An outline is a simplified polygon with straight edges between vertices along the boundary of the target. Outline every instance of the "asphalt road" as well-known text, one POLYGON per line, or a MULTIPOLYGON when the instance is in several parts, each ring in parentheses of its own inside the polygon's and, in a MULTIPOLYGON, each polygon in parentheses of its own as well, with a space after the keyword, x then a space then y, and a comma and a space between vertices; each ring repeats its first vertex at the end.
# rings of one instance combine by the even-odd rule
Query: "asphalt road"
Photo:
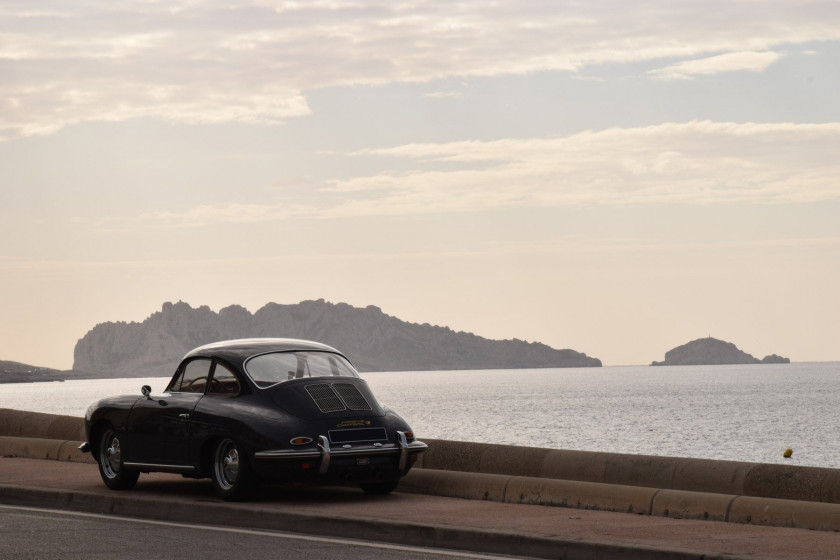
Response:
POLYGON ((215 526, 142 520, 93 514, 0 505, 0 558, 7 560, 82 560, 102 558, 128 560, 180 559, 223 560, 246 557, 250 560, 316 558, 320 560, 342 560, 363 559, 367 560, 476 559, 498 560, 511 557, 412 547, 389 544, 215 526))

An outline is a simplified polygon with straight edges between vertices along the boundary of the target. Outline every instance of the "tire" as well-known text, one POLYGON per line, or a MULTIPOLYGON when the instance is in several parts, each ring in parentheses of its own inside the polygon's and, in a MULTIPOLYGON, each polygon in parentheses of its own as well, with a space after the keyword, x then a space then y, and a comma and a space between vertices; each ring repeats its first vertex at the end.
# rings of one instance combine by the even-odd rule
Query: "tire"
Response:
POLYGON ((231 439, 224 439, 218 443, 213 454, 213 459, 211 467, 211 477, 215 493, 221 498, 227 501, 241 501, 249 499, 256 487, 256 478, 250 468, 246 454, 240 445, 231 439))
POLYGON ((100 474, 107 487, 114 490, 128 490, 134 487, 139 477, 139 471, 127 470, 123 468, 122 449, 120 437, 113 429, 109 428, 103 432, 99 440, 99 446, 98 465, 100 474))
POLYGON ((399 480, 389 481, 359 484, 361 488, 366 494, 373 495, 386 495, 392 492, 398 486, 399 480))

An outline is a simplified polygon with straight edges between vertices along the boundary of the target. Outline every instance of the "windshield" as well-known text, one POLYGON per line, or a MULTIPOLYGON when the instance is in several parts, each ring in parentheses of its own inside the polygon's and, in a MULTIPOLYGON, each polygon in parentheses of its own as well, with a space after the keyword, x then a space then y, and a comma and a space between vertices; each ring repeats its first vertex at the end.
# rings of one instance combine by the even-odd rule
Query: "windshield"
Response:
POLYGON ((308 351, 280 352, 259 355, 249 359, 245 365, 245 370, 258 387, 266 388, 285 381, 302 378, 338 376, 345 377, 360 377, 348 361, 339 355, 326 352, 308 351))

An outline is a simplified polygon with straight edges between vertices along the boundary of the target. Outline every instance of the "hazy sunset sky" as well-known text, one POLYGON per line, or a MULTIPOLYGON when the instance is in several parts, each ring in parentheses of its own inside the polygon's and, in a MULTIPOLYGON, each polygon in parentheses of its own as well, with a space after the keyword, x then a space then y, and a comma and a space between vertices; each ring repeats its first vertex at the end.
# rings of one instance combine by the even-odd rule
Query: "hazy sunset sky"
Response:
POLYGON ((582 351, 610 365, 650 363, 676 345, 711 334, 759 357, 775 352, 797 361, 840 360, 840 1, 553 1, 541 2, 205 1, 0 1, 0 359, 70 369, 75 342, 100 321, 141 321, 170 300, 219 308, 238 303, 254 312, 267 302, 296 303, 307 298, 374 306, 407 321, 444 325, 491 338, 519 338, 582 351))

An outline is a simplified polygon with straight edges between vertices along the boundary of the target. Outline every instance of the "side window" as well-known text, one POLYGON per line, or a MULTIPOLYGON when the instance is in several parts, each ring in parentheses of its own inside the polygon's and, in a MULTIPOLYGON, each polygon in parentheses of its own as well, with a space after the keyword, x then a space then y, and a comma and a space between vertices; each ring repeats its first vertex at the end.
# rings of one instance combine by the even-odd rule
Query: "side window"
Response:
POLYGON ((180 384, 177 388, 173 388, 174 391, 197 393, 203 393, 207 384, 210 369, 211 361, 207 359, 196 359, 188 363, 185 368, 180 384))
POLYGON ((166 390, 167 391, 175 392, 179 391, 179 389, 183 376, 183 370, 179 369, 176 373, 173 380, 170 383, 166 390))
POLYGON ((225 395, 229 396, 238 394, 240 390, 240 385, 234 374, 228 368, 217 362, 215 368, 208 393, 211 395, 225 395))

